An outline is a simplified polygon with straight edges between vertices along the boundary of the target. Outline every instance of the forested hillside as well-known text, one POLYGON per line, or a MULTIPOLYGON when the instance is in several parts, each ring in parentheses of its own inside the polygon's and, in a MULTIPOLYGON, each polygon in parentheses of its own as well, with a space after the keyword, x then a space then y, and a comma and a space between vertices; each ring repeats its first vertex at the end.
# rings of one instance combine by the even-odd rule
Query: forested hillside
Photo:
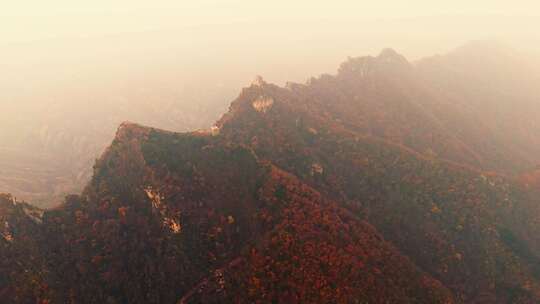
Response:
POLYGON ((272 85, 259 77, 232 102, 229 110, 208 130, 179 133, 123 122, 110 146, 94 165, 93 177, 80 195, 67 196, 63 205, 43 211, 5 195, 0 198, 0 253, 7 257, 0 266, 7 276, 0 278, 0 295, 14 303, 449 303, 540 303, 540 204, 538 192, 536 111, 538 97, 532 72, 519 74, 529 68, 510 62, 511 55, 503 51, 475 57, 482 45, 473 44, 450 54, 412 63, 389 48, 374 57, 349 58, 334 75, 323 75, 304 84, 272 85), (508 68, 517 72, 505 82, 508 68), (476 63, 474 74, 468 60, 476 63), (518 76, 529 81, 515 81, 518 76))

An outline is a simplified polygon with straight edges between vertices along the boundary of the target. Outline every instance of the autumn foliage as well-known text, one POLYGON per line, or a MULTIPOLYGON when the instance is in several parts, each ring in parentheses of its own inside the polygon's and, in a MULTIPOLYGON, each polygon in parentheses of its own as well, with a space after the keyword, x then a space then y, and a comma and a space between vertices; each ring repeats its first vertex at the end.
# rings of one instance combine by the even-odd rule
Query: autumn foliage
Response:
POLYGON ((517 179, 510 177, 510 167, 529 164, 531 153, 519 158, 514 145, 500 153, 475 139, 487 129, 479 127, 466 134, 451 133, 452 125, 469 125, 471 117, 462 117, 453 106, 433 99, 433 92, 425 89, 416 68, 393 50, 385 50, 380 56, 351 59, 341 66, 337 76, 324 75, 304 85, 291 84, 285 89, 260 80, 244 90, 212 130, 189 133, 174 133, 127 123, 120 127, 112 144, 95 165, 93 179, 81 195, 68 196, 62 206, 44 212, 6 196, 0 196, 0 271, 0 295, 10 303, 435 303, 540 303, 540 210, 536 186, 537 174, 531 173, 517 179), (442 112, 452 113, 443 122, 442 112))

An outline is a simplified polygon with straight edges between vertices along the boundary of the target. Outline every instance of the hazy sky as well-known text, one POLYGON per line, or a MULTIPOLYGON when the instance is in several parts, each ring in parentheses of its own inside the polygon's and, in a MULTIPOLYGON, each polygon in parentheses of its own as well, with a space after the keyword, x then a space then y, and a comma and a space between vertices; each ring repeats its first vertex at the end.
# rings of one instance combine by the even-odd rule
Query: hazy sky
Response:
POLYGON ((54 80, 58 88, 68 81, 77 85, 90 83, 89 78, 105 83, 110 79, 116 81, 140 75, 146 84, 150 81, 163 82, 167 79, 202 84, 211 80, 218 85, 229 79, 232 88, 244 84, 256 74, 262 74, 267 80, 282 84, 288 80, 301 81, 324 72, 332 73, 347 56, 375 55, 383 48, 392 47, 412 60, 439 53, 445 53, 471 40, 498 40, 529 51, 540 51, 540 36, 537 32, 540 27, 540 4, 532 0, 461 0, 445 1, 423 0, 392 1, 386 0, 337 0, 329 1, 307 0, 284 0, 262 1, 250 0, 96 0, 90 1, 68 0, 0 0, 0 67, 13 69, 0 76, 0 87, 15 88, 7 82, 17 81, 32 91, 43 86, 42 81, 62 77, 61 82, 54 80))
POLYGON ((20 42, 66 36, 83 36, 125 32, 133 32, 156 29, 193 27, 220 24, 265 22, 277 24, 281 22, 312 23, 314 27, 319 22, 341 22, 362 20, 408 18, 431 16, 468 16, 475 15, 526 16, 537 15, 540 10, 539 1, 527 0, 510 1, 506 0, 461 0, 445 1, 423 0, 392 1, 386 0, 369 1, 355 0, 337 0, 331 1, 297 0, 250 1, 244 0, 198 0, 194 1, 176 0, 108 0, 79 1, 67 0, 22 0, 12 1, 4 0, 0 7, 0 43, 20 42))

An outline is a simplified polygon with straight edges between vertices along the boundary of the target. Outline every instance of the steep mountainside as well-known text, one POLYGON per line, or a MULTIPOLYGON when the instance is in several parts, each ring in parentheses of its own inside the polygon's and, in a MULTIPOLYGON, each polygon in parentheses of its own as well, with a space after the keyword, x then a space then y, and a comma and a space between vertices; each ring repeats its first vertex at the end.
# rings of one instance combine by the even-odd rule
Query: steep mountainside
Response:
POLYGON ((404 147, 354 133, 341 121, 326 117, 307 101, 303 102, 293 92, 271 85, 264 84, 246 89, 231 107, 231 111, 218 124, 221 128, 221 136, 252 147, 258 156, 271 160, 278 166, 294 174, 329 196, 357 209, 357 214, 367 219, 389 240, 421 266, 457 292, 460 297, 468 301, 486 298, 492 301, 530 289, 531 284, 538 288, 538 260, 537 256, 539 239, 533 235, 538 229, 539 212, 536 198, 527 196, 521 185, 496 174, 486 173, 432 157, 428 158, 404 147), (263 111, 255 107, 262 95, 270 106, 263 111))
MULTIPOLYGON (((58 282, 53 290, 71 292, 76 302, 174 303, 177 299, 187 303, 232 301, 249 302, 257 301, 330 302, 348 303, 354 299, 381 302, 400 300, 405 302, 452 303, 451 293, 438 282, 420 270, 379 235, 373 227, 295 178, 268 163, 262 162, 248 149, 231 143, 227 145, 218 138, 196 134, 176 134, 124 124, 120 129, 113 145, 97 165, 93 181, 80 201, 72 202, 68 209, 51 211, 45 217, 49 238, 56 236, 56 244, 71 244, 54 262, 68 280, 58 282), (64 228, 53 223, 72 224, 64 228)), ((54 301, 65 301, 67 295, 60 293, 53 297, 54 301)))
POLYGON ((40 227, 43 211, 24 203, 17 202, 11 196, 0 194, 0 298, 7 303, 32 303, 47 298, 46 294, 47 284, 45 278, 45 257, 40 247, 43 243, 41 227, 40 227))
POLYGON ((126 89, 113 85, 109 87, 93 86, 86 88, 65 88, 61 91, 47 90, 40 91, 40 97, 32 96, 3 97, 4 104, 0 116, 0 190, 43 207, 58 206, 67 194, 80 192, 91 178, 93 164, 110 142, 119 124, 126 120, 135 120, 146 124, 177 131, 185 131, 204 127, 215 121, 228 105, 224 96, 235 96, 232 89, 213 87, 201 89, 187 88, 168 89, 151 83, 143 85, 132 83, 133 88, 126 89))
POLYGON ((351 59, 342 65, 337 76, 323 76, 304 85, 290 84, 285 89, 268 83, 259 78, 232 103, 229 111, 208 131, 175 133, 128 123, 121 124, 113 142, 94 167, 94 177, 80 196, 68 196, 63 206, 43 212, 4 195, 0 201, 0 218, 4 223, 0 249, 7 258, 0 265, 2 272, 11 274, 0 281, 0 293, 12 303, 435 303, 540 303, 540 206, 533 172, 518 179, 509 176, 514 164, 530 165, 526 156, 511 153, 515 147, 503 138, 490 137, 489 125, 458 124, 459 119, 472 122, 476 112, 467 117, 453 101, 440 94, 421 76, 418 68, 390 49, 384 51, 377 57, 351 59), (510 144, 494 152, 474 139, 480 133, 488 145, 510 144), (461 133, 458 125, 472 131, 461 133))
POLYGON ((360 134, 382 138, 391 142, 403 145, 427 156, 434 156, 488 170, 503 172, 512 175, 531 168, 537 165, 540 148, 538 137, 540 126, 537 119, 540 109, 538 105, 540 70, 501 46, 493 46, 480 43, 472 43, 446 55, 429 58, 411 64, 402 56, 390 49, 383 50, 379 56, 352 58, 341 65, 337 75, 325 75, 311 79, 308 85, 292 84, 288 86, 300 100, 308 100, 322 118, 338 120, 346 129, 360 134))

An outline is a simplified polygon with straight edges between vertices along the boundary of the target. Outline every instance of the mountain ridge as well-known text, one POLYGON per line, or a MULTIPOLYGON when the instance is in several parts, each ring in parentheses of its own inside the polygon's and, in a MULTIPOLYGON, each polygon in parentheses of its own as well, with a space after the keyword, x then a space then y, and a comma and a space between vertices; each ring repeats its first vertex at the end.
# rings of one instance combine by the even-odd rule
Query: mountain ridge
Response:
MULTIPOLYGON (((385 50, 378 56, 346 61, 336 76, 323 75, 304 84, 290 84, 283 89, 258 77, 232 102, 229 110, 210 129, 183 133, 171 132, 127 122, 120 125, 113 141, 94 166, 94 176, 81 195, 69 196, 62 206, 44 211, 41 224, 33 222, 24 210, 14 213, 9 195, 0 206, 0 218, 29 228, 34 237, 25 237, 24 243, 0 247, 10 258, 2 267, 15 275, 0 283, 0 293, 20 304, 33 300, 43 303, 262 303, 266 302, 361 303, 535 303, 540 301, 540 240, 536 232, 540 227, 540 204, 525 182, 506 172, 507 163, 492 170, 498 156, 481 149, 450 126, 463 113, 457 110, 446 123, 439 120, 444 109, 455 107, 444 96, 437 98, 412 65, 394 51, 385 50), (24 262, 23 269, 33 269, 30 277, 16 275, 19 249, 23 256, 37 257, 24 262), (372 65, 367 75, 364 69, 366 60, 372 65), (439 136, 429 136, 432 128, 439 136)), ((492 144, 498 141, 489 137, 485 140, 492 144)), ((514 162, 520 154, 509 156, 514 162)))

